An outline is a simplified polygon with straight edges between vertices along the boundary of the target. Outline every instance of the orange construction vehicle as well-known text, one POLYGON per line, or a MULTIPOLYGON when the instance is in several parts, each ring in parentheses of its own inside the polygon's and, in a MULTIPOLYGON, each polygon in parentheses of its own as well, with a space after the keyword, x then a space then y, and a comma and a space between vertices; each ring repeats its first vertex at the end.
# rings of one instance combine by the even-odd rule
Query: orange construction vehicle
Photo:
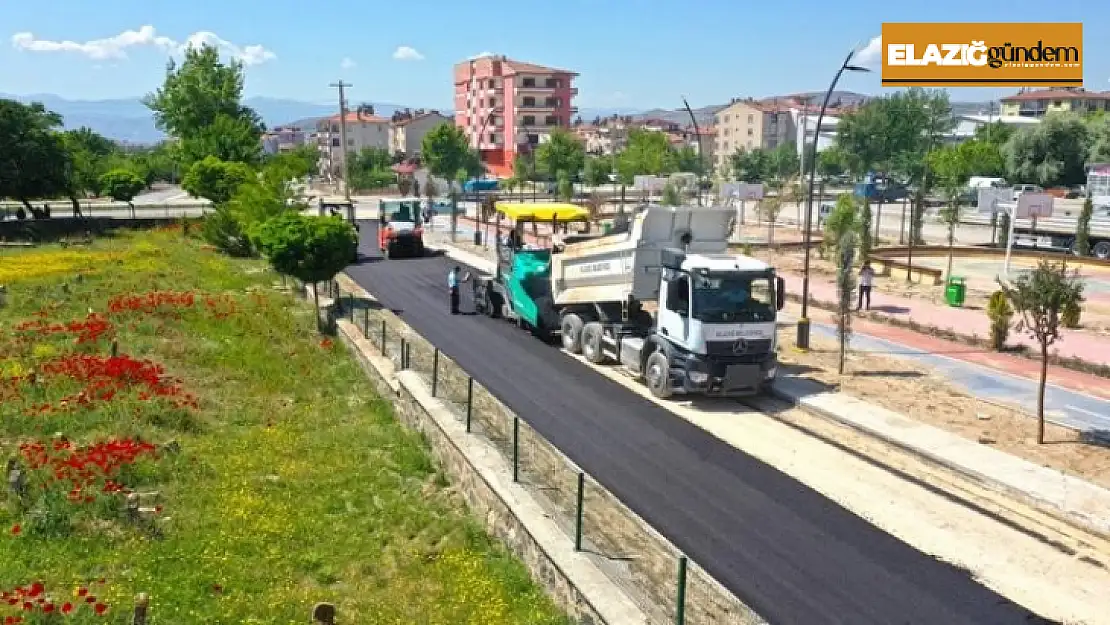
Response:
POLYGON ((404 256, 419 257, 424 255, 422 207, 421 198, 401 198, 399 199, 383 199, 379 201, 379 248, 386 259, 404 256))

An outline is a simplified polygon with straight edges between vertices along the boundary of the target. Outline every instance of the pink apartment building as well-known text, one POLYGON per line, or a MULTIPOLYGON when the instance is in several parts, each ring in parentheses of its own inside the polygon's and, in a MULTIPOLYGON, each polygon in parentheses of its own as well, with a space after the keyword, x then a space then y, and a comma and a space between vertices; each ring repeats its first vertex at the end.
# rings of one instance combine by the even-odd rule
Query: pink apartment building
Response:
POLYGON ((504 56, 486 56, 455 64, 454 71, 456 125, 464 130, 490 172, 498 176, 511 176, 513 159, 518 155, 528 154, 556 128, 569 129, 572 117, 578 112, 571 102, 578 90, 571 85, 576 73, 508 59, 504 56))

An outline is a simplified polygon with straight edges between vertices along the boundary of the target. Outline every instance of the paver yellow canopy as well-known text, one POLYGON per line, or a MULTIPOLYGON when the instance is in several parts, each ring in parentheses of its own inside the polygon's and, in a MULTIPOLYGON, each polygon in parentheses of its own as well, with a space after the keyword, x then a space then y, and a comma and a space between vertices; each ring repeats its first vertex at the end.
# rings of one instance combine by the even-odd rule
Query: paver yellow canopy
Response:
POLYGON ((497 211, 510 219, 518 222, 525 221, 549 222, 554 220, 559 222, 576 221, 583 221, 588 219, 590 214, 588 210, 578 205, 567 203, 532 203, 510 202, 497 202, 495 206, 497 211))

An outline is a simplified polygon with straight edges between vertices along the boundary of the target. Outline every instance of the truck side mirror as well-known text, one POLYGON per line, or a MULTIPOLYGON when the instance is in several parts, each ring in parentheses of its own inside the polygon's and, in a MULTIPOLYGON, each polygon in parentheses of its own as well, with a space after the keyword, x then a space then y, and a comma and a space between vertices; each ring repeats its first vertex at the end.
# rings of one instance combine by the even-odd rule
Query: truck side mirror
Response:
POLYGON ((776 277, 776 309, 780 311, 784 308, 785 302, 786 290, 784 277, 776 277))

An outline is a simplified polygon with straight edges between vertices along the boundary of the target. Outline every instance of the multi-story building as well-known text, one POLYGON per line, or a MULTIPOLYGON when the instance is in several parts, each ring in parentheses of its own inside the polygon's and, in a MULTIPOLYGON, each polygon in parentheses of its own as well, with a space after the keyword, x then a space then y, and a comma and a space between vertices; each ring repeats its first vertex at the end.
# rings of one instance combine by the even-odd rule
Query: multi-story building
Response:
POLYGON ((1058 88, 1054 89, 1037 89, 1023 90, 1012 96, 1001 98, 1001 118, 1016 117, 1025 117, 1040 118, 1050 112, 1064 112, 1087 113, 1099 111, 1110 111, 1110 92, 1092 92, 1079 88, 1070 89, 1058 88))
POLYGON ((435 111, 426 111, 419 109, 415 111, 406 111, 397 113, 391 118, 390 141, 390 151, 394 153, 402 153, 409 157, 420 155, 423 138, 431 130, 444 123, 451 123, 452 119, 435 111))
POLYGON ((571 103, 578 90, 571 85, 577 73, 513 60, 501 55, 492 55, 473 59, 454 65, 455 102, 455 124, 463 129, 488 169, 496 175, 511 175, 513 159, 519 154, 527 154, 548 138, 553 128, 570 128, 572 118, 579 111, 571 103))
POLYGON ((786 96, 759 100, 749 99, 733 99, 730 104, 715 114, 715 161, 719 172, 737 150, 774 149, 784 144, 794 144, 800 157, 816 142, 818 152, 833 145, 839 118, 865 100, 850 103, 832 102, 826 110, 819 130, 817 124, 821 106, 801 96, 786 96))
MULTIPOLYGON (((367 115, 348 111, 346 119, 347 151, 357 153, 366 148, 390 149, 390 120, 376 115, 367 115)), ((317 144, 321 153, 320 164, 321 170, 326 174, 337 174, 342 164, 342 134, 339 114, 319 120, 317 124, 317 144)))
POLYGON ((307 134, 303 129, 295 127, 276 127, 263 134, 262 139, 263 150, 267 154, 275 154, 283 152, 288 152, 306 143, 308 138, 307 134))
POLYGON ((719 171, 725 166, 730 156, 738 150, 773 149, 784 143, 793 143, 796 139, 796 130, 791 112, 791 105, 797 105, 793 100, 764 100, 744 99, 734 98, 729 105, 717 112, 714 117, 716 166, 719 171))

